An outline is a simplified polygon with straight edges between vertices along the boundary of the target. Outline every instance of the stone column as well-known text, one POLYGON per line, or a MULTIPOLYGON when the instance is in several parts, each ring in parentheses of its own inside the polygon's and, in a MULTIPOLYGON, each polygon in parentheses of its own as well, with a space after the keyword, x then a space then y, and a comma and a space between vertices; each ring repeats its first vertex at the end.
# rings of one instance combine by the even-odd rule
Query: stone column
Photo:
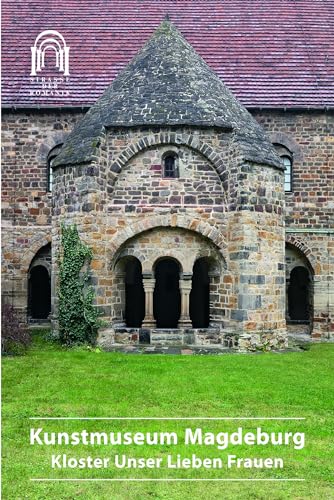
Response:
POLYGON ((190 319, 189 308, 189 298, 192 287, 192 274, 187 274, 183 273, 180 277, 180 282, 179 282, 181 297, 181 313, 178 325, 179 328, 191 328, 192 324, 190 319))
POLYGON ((153 296, 155 285, 155 279, 152 273, 143 273, 143 285, 145 293, 145 317, 142 326, 144 328, 152 328, 156 327, 156 322, 153 315, 153 296))

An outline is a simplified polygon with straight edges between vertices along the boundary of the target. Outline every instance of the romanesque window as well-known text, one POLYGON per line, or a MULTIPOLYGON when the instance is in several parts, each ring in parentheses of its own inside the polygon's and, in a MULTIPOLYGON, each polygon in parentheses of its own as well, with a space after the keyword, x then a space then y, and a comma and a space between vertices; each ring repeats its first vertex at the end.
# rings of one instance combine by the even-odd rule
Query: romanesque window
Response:
POLYGON ((286 147, 281 144, 274 144, 277 153, 281 158, 283 162, 285 168, 284 173, 284 188, 285 192, 291 192, 292 190, 292 183, 293 165, 292 154, 290 150, 286 147))
POLYGON ((163 158, 163 176, 167 178, 175 178, 179 176, 178 173, 178 156, 174 153, 167 153, 163 158))
POLYGON ((291 157, 285 155, 280 158, 282 158, 285 169, 284 174, 284 188, 285 192, 291 192, 292 190, 292 161, 291 157))
POLYGON ((53 180, 53 171, 52 169, 54 161, 57 156, 61 150, 62 144, 60 144, 56 146, 49 152, 47 159, 47 190, 48 192, 52 192, 53 180))

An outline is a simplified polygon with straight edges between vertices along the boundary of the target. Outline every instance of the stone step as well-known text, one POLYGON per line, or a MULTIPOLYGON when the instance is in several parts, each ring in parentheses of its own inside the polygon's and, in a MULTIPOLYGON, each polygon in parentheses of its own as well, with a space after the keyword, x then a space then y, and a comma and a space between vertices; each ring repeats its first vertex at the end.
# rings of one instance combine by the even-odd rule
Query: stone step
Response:
POLYGON ((144 354, 189 355, 208 355, 227 354, 235 352, 235 350, 221 346, 223 345, 209 346, 183 345, 144 345, 129 345, 127 346, 114 344, 108 348, 108 352, 120 352, 128 354, 144 354))
POLYGON ((153 345, 181 345, 190 344, 194 343, 194 334, 190 333, 184 333, 178 332, 171 330, 152 330, 150 333, 150 343, 153 345))

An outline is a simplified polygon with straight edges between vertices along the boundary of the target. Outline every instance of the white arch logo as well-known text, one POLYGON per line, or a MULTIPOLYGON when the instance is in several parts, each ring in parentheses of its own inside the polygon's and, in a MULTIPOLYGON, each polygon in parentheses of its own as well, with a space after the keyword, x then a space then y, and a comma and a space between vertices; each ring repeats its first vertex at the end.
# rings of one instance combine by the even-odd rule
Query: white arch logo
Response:
POLYGON ((45 58, 47 50, 53 50, 56 55, 56 68, 66 76, 69 76, 69 55, 70 47, 66 45, 64 37, 58 32, 54 30, 45 30, 38 35, 36 39, 33 47, 31 47, 31 76, 35 76, 39 72, 45 67, 45 58))

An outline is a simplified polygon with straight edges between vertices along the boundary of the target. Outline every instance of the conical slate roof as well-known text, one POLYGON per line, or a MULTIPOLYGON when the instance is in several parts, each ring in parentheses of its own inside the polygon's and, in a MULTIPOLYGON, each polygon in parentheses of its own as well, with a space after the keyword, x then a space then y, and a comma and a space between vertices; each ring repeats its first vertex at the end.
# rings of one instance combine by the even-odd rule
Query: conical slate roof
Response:
POLYGON ((280 162, 262 129, 255 120, 237 100, 171 22, 164 20, 139 52, 108 88, 77 125, 69 136, 53 166, 89 162, 96 155, 101 135, 105 128, 115 126, 165 126, 182 125, 218 127, 235 131, 239 143, 244 154, 247 159, 280 167, 280 162))

